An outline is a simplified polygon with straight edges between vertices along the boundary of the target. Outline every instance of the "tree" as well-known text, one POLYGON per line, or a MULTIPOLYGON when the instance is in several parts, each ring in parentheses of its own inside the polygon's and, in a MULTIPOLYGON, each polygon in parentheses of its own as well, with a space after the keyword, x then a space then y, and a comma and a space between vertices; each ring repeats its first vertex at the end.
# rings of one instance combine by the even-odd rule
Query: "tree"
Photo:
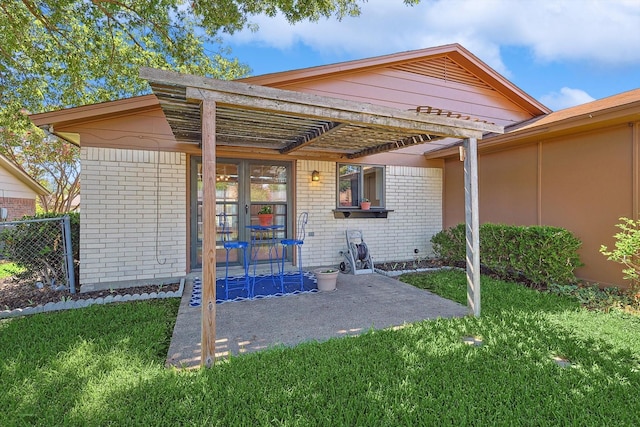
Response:
POLYGON ((17 138, 3 129, 0 133, 0 151, 25 172, 46 188, 50 190, 52 194, 38 196, 38 207, 45 212, 58 213, 64 213, 76 210, 78 206, 73 204, 74 200, 80 193, 80 176, 79 147, 71 143, 53 136, 46 136, 40 129, 34 128, 17 138))
MULTIPOLYGON (((225 79, 236 78, 248 73, 250 68, 227 56, 231 53, 222 46, 219 37, 222 32, 232 33, 247 26, 255 29, 249 20, 253 15, 282 13, 291 22, 335 16, 338 20, 347 15, 357 15, 364 0, 138 0, 16 0, 0 3, 0 33, 4 36, 0 50, 0 107, 15 118, 22 109, 34 112, 112 100, 147 92, 148 86, 138 76, 139 66, 148 66, 225 79)), ((402 0, 409 5, 419 0, 402 0)))
MULTIPOLYGON (((249 67, 229 58, 230 52, 222 46, 219 36, 222 32, 231 33, 246 27, 256 29, 249 19, 258 14, 274 15, 280 12, 292 23, 307 19, 312 20, 334 16, 338 19, 348 15, 358 15, 365 0, 76 0, 14 0, 0 3, 0 32, 3 38, 0 48, 0 125, 4 138, 14 139, 0 144, 0 152, 7 155, 6 147, 18 147, 30 130, 32 140, 39 133, 32 129, 24 110, 34 113, 124 98, 148 92, 147 83, 138 77, 139 67, 146 66, 225 79, 241 77, 249 72, 249 67)), ((420 0, 402 0, 407 4, 415 4, 420 0)))

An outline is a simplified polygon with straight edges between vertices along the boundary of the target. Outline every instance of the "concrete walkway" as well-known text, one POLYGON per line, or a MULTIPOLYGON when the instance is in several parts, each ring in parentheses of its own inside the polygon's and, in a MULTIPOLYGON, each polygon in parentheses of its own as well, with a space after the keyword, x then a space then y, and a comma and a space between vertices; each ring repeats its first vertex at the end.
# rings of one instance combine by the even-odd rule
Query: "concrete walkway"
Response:
MULTIPOLYGON (((292 346, 310 340, 323 341, 335 337, 356 335, 372 329, 382 329, 422 320, 464 316, 469 313, 467 307, 383 275, 375 273, 363 275, 339 274, 336 291, 311 293, 264 299, 224 303, 216 305, 216 359, 261 350, 278 345, 292 346)), ((189 278, 186 283, 167 358, 166 365, 182 368, 193 368, 200 366, 201 340, 201 307, 189 307, 193 279, 189 278)))

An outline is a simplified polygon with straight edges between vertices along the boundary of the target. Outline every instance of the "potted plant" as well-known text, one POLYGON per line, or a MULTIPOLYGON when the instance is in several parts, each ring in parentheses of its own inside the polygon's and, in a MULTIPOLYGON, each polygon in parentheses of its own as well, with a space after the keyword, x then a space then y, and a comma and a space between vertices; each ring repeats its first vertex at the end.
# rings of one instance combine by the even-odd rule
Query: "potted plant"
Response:
POLYGON ((317 280, 317 286, 318 290, 322 292, 327 291, 332 291, 336 289, 336 284, 339 271, 333 268, 319 268, 314 270, 315 275, 317 280))
POLYGON ((371 206, 371 203, 369 199, 367 198, 363 198, 360 203, 360 208, 363 210, 369 210, 371 206))
POLYGON ((264 205, 260 210, 258 213, 259 224, 262 226, 268 226, 272 224, 273 217, 271 205, 264 205))

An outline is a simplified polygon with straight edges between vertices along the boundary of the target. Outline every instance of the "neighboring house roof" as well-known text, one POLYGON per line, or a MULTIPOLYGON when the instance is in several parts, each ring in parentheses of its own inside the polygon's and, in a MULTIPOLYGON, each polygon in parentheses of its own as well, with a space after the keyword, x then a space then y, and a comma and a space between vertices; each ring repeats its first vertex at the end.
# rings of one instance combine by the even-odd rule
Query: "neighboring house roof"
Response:
POLYGON ((19 167, 12 161, 0 153, 0 166, 7 171, 13 176, 37 194, 40 195, 47 195, 51 193, 36 181, 19 167))
POLYGON ((280 88, 284 88, 302 81, 311 81, 315 79, 323 79, 334 78, 341 74, 347 74, 380 68, 386 68, 404 71, 418 75, 439 78, 463 84, 487 88, 497 91, 533 116, 537 116, 552 111, 498 73, 458 43, 351 61, 256 76, 237 80, 241 82, 280 88))
MULTIPOLYGON (((593 129, 617 125, 640 120, 640 89, 633 90, 554 112, 519 123, 505 128, 505 133, 486 137, 479 144, 479 150, 502 149, 510 145, 527 143, 580 132, 585 132, 593 129)), ((457 148, 449 148, 443 150, 432 152, 427 155, 428 158, 441 158, 459 154, 457 148)))

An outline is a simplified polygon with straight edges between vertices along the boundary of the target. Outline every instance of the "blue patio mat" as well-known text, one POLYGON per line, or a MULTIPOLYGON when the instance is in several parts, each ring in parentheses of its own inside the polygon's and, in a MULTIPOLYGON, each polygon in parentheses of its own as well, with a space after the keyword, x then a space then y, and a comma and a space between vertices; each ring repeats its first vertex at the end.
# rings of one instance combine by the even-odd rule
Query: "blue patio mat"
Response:
MULTIPOLYGON (((303 276, 304 290, 300 290, 299 284, 291 283, 285 283, 285 293, 281 293, 280 278, 278 275, 262 275, 256 276, 253 299, 257 299, 313 292, 317 292, 317 281, 315 275, 309 272, 304 272, 303 276)), ((216 279, 216 304, 233 301, 240 301, 250 299, 245 290, 241 289, 229 289, 229 299, 224 299, 225 293, 224 286, 225 282, 224 278, 216 279)), ((202 300, 202 285, 200 277, 195 277, 193 283, 193 289, 189 305, 192 307, 200 307, 202 300)), ((295 280, 295 276, 299 273, 286 273, 285 282, 295 280)), ((237 280, 239 277, 230 277, 229 280, 237 280)))

